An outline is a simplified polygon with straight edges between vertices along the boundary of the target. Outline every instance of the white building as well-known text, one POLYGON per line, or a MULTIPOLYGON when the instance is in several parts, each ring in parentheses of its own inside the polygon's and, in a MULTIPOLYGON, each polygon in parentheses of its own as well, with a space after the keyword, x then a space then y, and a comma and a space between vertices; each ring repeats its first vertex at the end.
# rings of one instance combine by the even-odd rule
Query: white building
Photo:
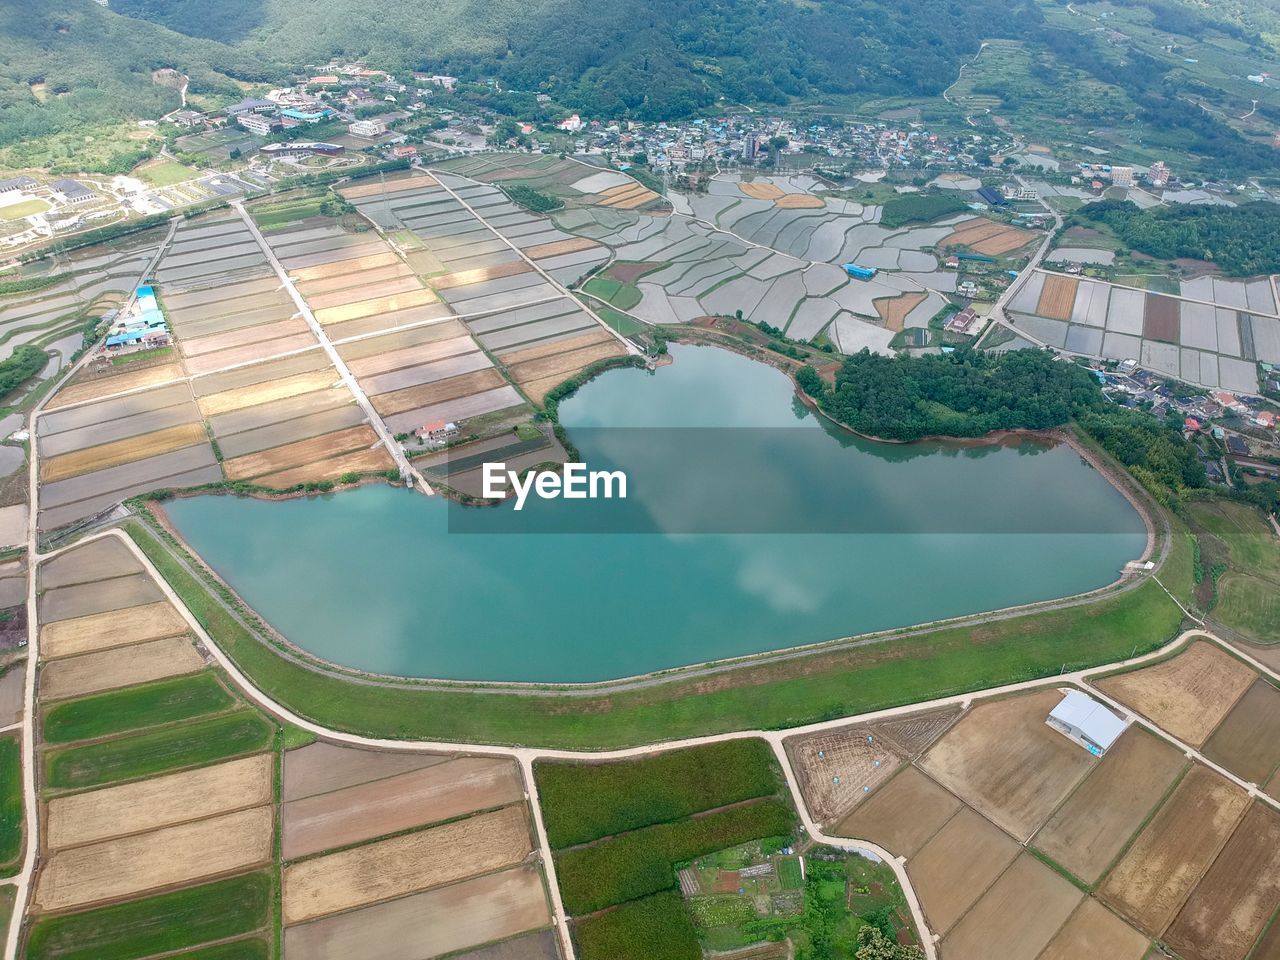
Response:
POLYGON ((1079 743, 1096 756, 1102 756, 1114 743, 1127 728, 1127 723, 1102 704, 1081 691, 1071 690, 1050 713, 1046 721, 1050 726, 1079 743))
POLYGON ((1111 180, 1114 185, 1124 187, 1129 187, 1133 186, 1135 182, 1134 175, 1134 169, 1129 166, 1112 166, 1111 171, 1111 180))
POLYGON ((354 121, 348 125, 348 130, 352 135, 364 138, 374 138, 386 132, 387 128, 385 121, 378 119, 364 119, 354 121))
POLYGON ((244 113, 236 116, 235 120, 238 125, 251 132, 263 136, 267 136, 280 127, 281 123, 277 118, 257 113, 244 113))

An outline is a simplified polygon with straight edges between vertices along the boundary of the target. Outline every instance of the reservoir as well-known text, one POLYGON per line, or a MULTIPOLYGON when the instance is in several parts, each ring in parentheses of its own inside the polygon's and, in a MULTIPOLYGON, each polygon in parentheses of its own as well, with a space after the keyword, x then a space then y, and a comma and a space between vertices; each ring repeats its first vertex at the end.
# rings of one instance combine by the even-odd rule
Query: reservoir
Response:
POLYGON ((627 500, 530 500, 523 509, 466 507, 401 489, 375 485, 335 495, 271 502, 221 495, 172 501, 165 506, 177 531, 240 595, 291 642, 321 658, 353 668, 403 676, 492 681, 581 682, 610 679, 1072 595, 1106 585, 1144 551, 1146 530, 1133 506, 1069 446, 1023 441, 999 444, 886 444, 863 441, 831 426, 797 402, 788 376, 768 366, 717 348, 674 345, 674 363, 651 372, 633 368, 606 372, 560 405, 560 417, 589 468, 623 469, 628 477, 627 500))

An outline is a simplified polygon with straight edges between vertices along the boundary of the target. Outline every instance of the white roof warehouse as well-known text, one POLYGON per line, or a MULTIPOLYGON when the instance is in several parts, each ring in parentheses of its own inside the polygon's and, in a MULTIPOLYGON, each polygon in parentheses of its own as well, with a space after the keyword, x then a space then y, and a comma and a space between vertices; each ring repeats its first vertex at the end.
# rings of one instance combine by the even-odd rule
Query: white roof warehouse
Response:
POLYGON ((1046 723, 1080 743, 1093 754, 1100 756, 1107 751, 1125 730, 1128 724, 1102 704, 1081 691, 1071 690, 1050 713, 1046 723))

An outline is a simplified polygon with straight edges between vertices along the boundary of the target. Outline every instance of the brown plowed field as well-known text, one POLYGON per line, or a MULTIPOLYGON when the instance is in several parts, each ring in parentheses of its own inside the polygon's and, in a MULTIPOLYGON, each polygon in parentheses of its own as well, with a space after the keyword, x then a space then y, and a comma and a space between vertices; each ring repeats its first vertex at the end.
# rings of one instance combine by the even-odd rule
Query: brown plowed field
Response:
POLYGON ((738 188, 742 194, 753 199, 764 200, 776 200, 785 195, 783 190, 771 182, 767 181, 751 181, 738 183, 738 188))
POLYGON ((183 884, 270 861, 272 854, 274 814, 270 805, 149 832, 56 852, 42 866, 35 898, 42 910, 52 911, 126 897, 176 884, 183 884))
POLYGON ((1033 845, 1087 884, 1095 883, 1167 791, 1187 763, 1181 752, 1173 746, 1136 726, 1131 726, 1111 748, 1093 772, 1055 813, 1034 838, 1033 845))
POLYGON ((340 344, 336 348, 341 356, 348 363, 428 343, 470 336, 461 321, 451 319, 340 344))
POLYGON ((195 381, 193 385, 195 395, 200 398, 230 391, 238 388, 251 386, 298 375, 332 368, 323 350, 309 353, 274 359, 244 367, 203 377, 195 381))
POLYGON ((86 473, 127 463, 205 442, 207 438, 203 424, 198 422, 178 425, 150 433, 83 449, 44 460, 41 465, 41 482, 50 483, 86 473))
POLYGON ((523 253, 531 259, 537 260, 595 248, 600 246, 596 241, 585 237, 574 237, 566 239, 537 244, 524 249, 523 253))
POLYGON ((1117 917, 1094 899, 1086 897, 1037 960, 1143 960, 1149 947, 1148 939, 1117 917))
POLYGON ((1248 814, 1190 897, 1165 938, 1184 960, 1243 960, 1280 903, 1280 813, 1256 801, 1248 814))
POLYGON ((875 738, 867 725, 857 725, 789 739, 784 742, 809 809, 818 823, 827 823, 844 816, 867 797, 866 787, 874 790, 891 777, 904 759, 885 743, 875 738))
POLYGON ((179 342, 184 355, 188 358, 204 354, 277 339, 295 334, 309 332, 309 327, 304 319, 298 317, 267 324, 249 327, 179 342))
POLYGON ((283 855, 288 860, 406 830, 419 825, 444 821, 474 812, 517 802, 523 798, 523 784, 514 761, 490 758, 463 758, 289 803, 284 807, 283 855))
POLYGON ((395 311, 436 302, 437 298, 431 290, 424 288, 406 293, 376 297, 372 299, 314 311, 315 319, 323 325, 327 325, 395 311))
POLYGON ((1016 857, 1021 849, 1017 843, 969 808, 963 808, 941 828, 907 864, 908 873, 914 885, 931 928, 944 935, 1016 857))
POLYGON ((1280 691, 1259 677, 1251 686, 1207 741, 1204 752, 1207 757, 1249 782, 1264 785, 1280 762, 1280 691))
POLYGON ((1023 853, 982 898, 960 921, 943 942, 943 955, 949 960, 991 960, 994 954, 1002 960, 1034 960, 1084 899, 1084 893, 1028 853, 1023 853))
POLYGON ((477 268, 444 275, 432 278, 429 282, 431 287, 437 290, 457 288, 491 280, 533 272, 532 267, 522 259, 489 267, 477 268))
POLYGON ((601 327, 576 337, 517 350, 499 355, 499 360, 508 367, 529 361, 587 347, 607 341, 616 342, 608 332, 601 327))
POLYGON ((623 283, 633 283, 642 276, 663 266, 662 262, 653 261, 615 262, 604 273, 605 277, 617 280, 623 283))
POLYGON ((437 185, 437 181, 431 175, 420 174, 397 179, 386 178, 384 183, 380 177, 380 182, 363 184, 341 188, 337 192, 345 198, 349 199, 380 195, 387 193, 407 192, 437 185))
POLYGON ((961 707, 957 705, 879 721, 869 724, 875 735, 887 740, 900 752, 912 758, 917 757, 942 735, 962 713, 961 707))
POLYGON ((1201 746, 1257 678, 1257 674, 1249 667, 1210 642, 1197 640, 1171 659, 1149 667, 1101 679, 1094 684, 1111 696, 1132 708, 1178 739, 1197 747, 1201 746))
POLYGON ((233 481, 248 479, 292 467, 304 465, 338 454, 370 448, 378 442, 378 435, 370 425, 360 425, 225 461, 223 467, 227 478, 233 481))
POLYGON ((1025 246, 1034 239, 1034 235, 1016 228, 1007 227, 1003 233, 971 244, 971 249, 977 253, 990 256, 1000 256, 1025 246))
POLYGON ((592 363, 608 358, 622 355, 625 351, 615 340, 609 342, 536 360, 527 361, 509 370, 510 374, 532 400, 539 403, 550 390, 592 363))
POLYGON ((77 547, 41 564, 38 573, 40 590, 45 590, 99 580, 109 571, 111 577, 142 572, 143 567, 128 548, 115 537, 106 537, 77 547))
POLYGON ((188 624, 166 600, 141 606, 46 624, 40 628, 41 656, 47 659, 56 659, 186 633, 188 624))
POLYGON ((1040 316, 1061 320, 1069 320, 1072 314, 1078 283, 1075 278, 1054 274, 1047 274, 1045 280, 1036 312, 1040 316))
POLYGON ((271 803, 273 798, 274 755, 267 753, 197 769, 51 799, 48 803, 48 830, 45 840, 48 849, 58 850, 206 818, 245 808, 271 803))
POLYGON ((617 209, 632 210, 644 205, 658 198, 659 194, 642 187, 639 192, 627 198, 621 199, 613 199, 606 205, 617 209))
POLYGON ((273 401, 284 399, 332 387, 339 378, 335 369, 327 369, 238 388, 199 398, 198 404, 204 416, 210 417, 273 401))
POLYGON ((45 701, 84 696, 120 687, 143 683, 201 670, 206 664, 185 635, 151 641, 136 645, 97 652, 44 664, 40 677, 40 700, 45 701))
POLYGON ((774 199, 774 206, 783 209, 817 209, 825 207, 825 203, 823 199, 817 196, 805 193, 793 193, 774 199))
POLYGON ((502 386, 506 381, 496 369, 490 367, 447 379, 382 394, 371 398, 374 408, 384 417, 502 386))
POLYGON ((1035 236, 1030 232, 983 218, 978 217, 957 224, 951 233, 941 241, 941 246, 966 246, 975 252, 986 255, 997 256, 1023 246, 1035 236))
POLYGON ((393 371, 422 365, 468 353, 479 351, 479 346, 470 336, 462 336, 417 345, 352 361, 347 365, 354 375, 361 378, 374 376, 393 371))
POLYGON ((910 312, 927 298, 927 293, 906 293, 899 296, 886 298, 880 298, 873 300, 873 305, 889 330, 899 331, 903 329, 905 319, 910 312))
POLYGON ((516 806, 285 866, 283 873, 283 921, 288 925, 488 873, 521 862, 532 849, 524 807, 516 806))
MULTIPOLYGON (((344 386, 299 395, 274 402, 246 408, 213 418, 210 422, 216 436, 221 440, 249 431, 281 426, 284 422, 354 405, 354 397, 344 386)), ((293 434, 288 434, 269 446, 288 441, 293 434)), ((224 444, 224 452, 229 452, 224 444)))
POLYGON ((1143 332, 1144 337, 1170 343, 1179 343, 1180 319, 1180 301, 1171 297, 1147 293, 1145 300, 1145 306, 1143 332))
POLYGON ((318 350, 319 344, 313 335, 308 331, 289 336, 207 354, 186 360, 187 370, 194 376, 205 375, 257 360, 281 356, 288 353, 314 348, 318 350))
POLYGON ((282 799, 287 802, 397 775, 448 761, 452 758, 446 754, 427 754, 412 752, 384 752, 337 745, 320 741, 289 752, 285 756, 282 799))
POLYGON ((1045 690, 976 705, 963 717, 921 758, 920 766, 942 784, 1022 842, 1040 826, 1079 781, 1097 764, 1088 752, 1049 727, 1044 720, 1063 697, 1058 690, 1045 690))
POLYGON ((1173 920, 1189 894, 1216 857, 1249 805, 1249 797, 1243 790, 1203 766, 1195 764, 1101 885, 1098 896, 1145 932, 1158 938, 1173 920))
POLYGON ((389 280, 362 283, 358 285, 330 292, 317 294, 308 297, 308 304, 315 311, 362 302, 371 299, 405 293, 423 289, 423 284, 416 276, 411 275, 389 280))
POLYGON ((294 287, 306 298, 318 294, 333 292, 354 286, 360 286, 392 280, 412 275, 413 271, 407 264, 398 261, 385 267, 362 271, 354 274, 297 282, 294 287))
POLYGON ((69 385, 57 391, 46 405, 45 410, 55 409, 124 392, 167 383, 184 377, 184 372, 180 363, 168 363, 144 369, 119 373, 69 385))
POLYGON ((961 801, 912 766, 908 766, 855 809, 853 813, 830 831, 836 835, 867 840, 876 843, 895 855, 911 858, 961 807, 961 801))
POLYGON ((360 273, 366 271, 390 266, 402 262, 394 252, 387 251, 349 260, 345 260, 312 266, 295 268, 289 271, 290 277, 296 281, 318 280, 360 273))
POLYGON ((137 573, 47 591, 39 597, 39 621, 46 623, 131 607, 164 599, 163 593, 151 578, 143 573, 137 573))
MULTIPOLYGON (((314 960, 426 960, 493 940, 503 940, 546 925, 551 921, 539 873, 533 865, 520 867, 285 930, 285 956, 314 960)), ((549 955, 540 950, 536 953, 498 953, 503 960, 541 960, 549 955)), ((553 940, 550 957, 559 957, 553 940)))
POLYGON ((1260 940, 1255 950, 1250 956, 1250 960, 1280 960, 1280 923, 1273 922, 1260 940))
POLYGON ((395 462, 383 446, 375 448, 353 452, 303 466, 256 478, 258 484, 275 489, 288 489, 301 483, 335 481, 348 473, 380 473, 394 468, 395 462))

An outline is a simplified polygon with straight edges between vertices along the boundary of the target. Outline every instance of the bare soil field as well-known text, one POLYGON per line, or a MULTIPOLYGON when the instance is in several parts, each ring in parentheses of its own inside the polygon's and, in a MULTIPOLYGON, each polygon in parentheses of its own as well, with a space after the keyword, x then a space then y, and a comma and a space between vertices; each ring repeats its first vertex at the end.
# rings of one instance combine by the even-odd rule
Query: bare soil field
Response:
POLYGON ((361 385, 369 396, 374 397, 391 394, 427 385, 446 381, 462 375, 494 367, 492 361, 479 349, 415 366, 398 368, 385 373, 362 378, 361 385))
POLYGON ((262 384, 302 374, 332 369, 323 350, 309 353, 273 359, 243 367, 202 377, 194 382, 193 389, 196 396, 201 398, 231 391, 239 388, 262 384))
POLYGON ((911 765, 874 793, 831 831, 836 835, 873 841, 894 854, 910 858, 960 809, 962 802, 911 765))
POLYGON ((1243 960, 1280 903, 1280 813, 1256 801, 1242 823, 1192 894, 1164 939, 1186 960, 1243 960))
POLYGON ((40 678, 40 698, 42 702, 77 697, 193 672, 203 668, 205 663, 187 636, 176 636, 49 662, 42 667, 40 678))
POLYGON ((1013 864, 957 924, 944 941, 943 953, 947 960, 990 960, 994 954, 1004 960, 1034 960, 1084 899, 1084 893, 1029 854, 1023 852, 1013 864))
POLYGON ((1208 739, 1204 751, 1205 756, 1249 782, 1256 784, 1265 784, 1280 764, 1280 691, 1262 678, 1258 678, 1208 739))
POLYGON ((337 192, 345 198, 352 199, 370 196, 379 196, 385 193, 397 193, 417 190, 438 185, 434 177, 424 174, 415 174, 398 179, 379 178, 379 182, 373 182, 340 188, 337 192))
POLYGON ((1045 718, 1063 697, 1058 690, 1047 690, 974 705, 920 760, 921 768, 1021 842, 1029 838, 1080 780, 1098 763, 1089 753, 1046 725, 1045 718))
POLYGON ((380 447, 352 452, 280 472, 266 475, 256 478, 257 483, 275 489, 288 489, 300 483, 334 481, 349 473, 381 473, 393 469, 396 463, 384 447, 380 447))
POLYGON ((1209 642, 1197 640, 1171 659, 1151 666, 1105 678, 1095 682, 1100 689, 1134 709, 1177 738, 1196 747, 1202 746, 1210 735, 1257 678, 1257 674, 1248 666, 1209 642))
POLYGON ((1255 950, 1250 956, 1250 960, 1280 960, 1280 923, 1273 922, 1260 940, 1255 950))
MULTIPOLYGON (((226 456, 235 456, 287 442, 295 437, 290 422, 347 409, 359 410, 350 391, 343 387, 308 393, 232 412, 211 419, 210 423, 226 456)), ((356 423, 365 419, 361 411, 356 423)))
POLYGON ((527 362, 509 370, 513 378, 534 402, 541 403, 548 392, 594 362, 621 355, 626 351, 613 340, 606 343, 527 362))
MULTIPOLYGON (((539 873, 534 866, 521 867, 287 929, 285 933, 285 957, 294 960, 425 960, 494 940, 501 940, 544 926, 551 920, 539 873)), ((533 953, 497 953, 493 960, 542 960, 546 949, 533 953)))
POLYGON ((606 342, 615 342, 610 334, 602 328, 598 328, 582 335, 550 343, 529 347, 498 355, 498 359, 509 367, 514 365, 587 347, 606 342))
POLYGON ((1148 293, 1145 299, 1145 307, 1143 331, 1144 337, 1170 343, 1179 343, 1180 321, 1180 301, 1171 297, 1148 293))
POLYGON ((488 367, 458 376, 382 394, 371 398, 376 411, 385 417, 498 387, 507 382, 495 368, 488 367))
POLYGON ((25 663, 19 661, 0 673, 0 725, 7 726, 21 721, 25 699, 25 663))
POLYGON ((480 810, 490 809, 522 800, 524 788, 516 763, 501 758, 462 758, 285 804, 283 815, 283 855, 288 860, 406 830, 414 826, 445 821, 480 810))
POLYGON ((960 244, 965 245, 999 234, 1002 230, 1004 225, 992 220, 981 217, 974 217, 955 224, 951 233, 942 239, 942 245, 960 244))
POLYGON ((370 448, 378 443, 378 436, 372 427, 364 424, 224 461, 223 468, 227 478, 233 481, 247 479, 289 468, 308 464, 343 453, 370 448))
POLYGON ((387 266, 333 277, 298 282, 294 285, 304 297, 336 291, 355 286, 378 283, 412 275, 413 271, 407 264, 398 261, 387 266))
POLYGON ((271 803, 273 799, 274 755, 267 753, 155 778, 51 799, 47 804, 47 831, 45 842, 49 849, 58 850, 202 819, 242 809, 271 803))
POLYGON ((361 302, 379 297, 407 293, 424 288, 421 282, 414 274, 389 280, 366 283, 331 292, 315 294, 308 298, 308 304, 314 310, 321 310, 361 302))
POLYGON ((1203 766, 1195 764, 1118 863, 1099 890, 1099 897, 1145 932, 1158 938, 1173 920, 1189 894, 1216 857, 1249 805, 1247 793, 1203 766))
POLYGON ((902 755, 913 758, 918 757, 948 729, 962 713, 959 705, 875 722, 870 725, 875 735, 889 741, 902 755))
POLYGON ((41 627, 41 655, 47 659, 58 659, 185 633, 189 626, 172 605, 165 601, 127 609, 114 611, 46 624, 41 627))
POLYGON ((785 195, 783 190, 771 182, 767 181, 752 181, 739 183, 738 188, 742 194, 753 199, 764 200, 777 200, 785 195))
POLYGON ((909 313, 927 298, 927 293, 905 293, 896 297, 880 298, 873 301, 873 305, 889 330, 900 331, 904 328, 904 322, 909 313))
POLYGON ((605 205, 618 209, 632 210, 645 205, 659 198, 658 194, 643 187, 638 191, 627 197, 613 198, 605 205))
POLYGON ((41 868, 35 899, 41 910, 51 911, 91 904, 214 876, 268 862, 272 855, 274 809, 267 805, 145 833, 55 852, 41 868))
POLYGON ((288 802, 394 776, 449 761, 451 755, 408 752, 383 752, 343 746, 319 741, 286 753, 282 789, 282 801, 288 802))
POLYGON ((320 280, 361 273, 365 271, 388 267, 402 262, 394 252, 388 251, 352 259, 306 267, 297 267, 288 271, 290 277, 296 281, 320 280))
POLYGON ((444 340, 439 340, 352 361, 348 365, 354 375, 361 378, 374 376, 393 371, 427 364, 472 352, 479 352, 479 345, 471 338, 465 335, 444 340))
POLYGON ((1078 282, 1075 278, 1050 273, 1045 279, 1036 313, 1041 316, 1059 320, 1069 320, 1073 310, 1078 282))
POLYGON ((1012 227, 1007 227, 999 234, 982 240, 970 245, 973 251, 982 255, 1001 256, 1023 247, 1034 240, 1035 234, 1012 227))
POLYGON ((336 345, 339 355, 348 363, 434 342, 470 336, 460 320, 451 319, 336 345))
POLYGON ((805 193, 795 193, 782 196, 774 199, 774 205, 781 209, 819 209, 827 206, 821 197, 805 193))
POLYGON ((37 423, 37 434, 42 437, 57 433, 91 428, 108 421, 117 421, 130 416, 138 416, 193 402, 193 393, 188 383, 177 383, 136 394, 88 404, 83 406, 54 413, 42 414, 37 423))
POLYGON ((294 334, 309 332, 309 326, 300 316, 263 325, 249 327, 192 339, 178 341, 185 357, 191 357, 276 339, 294 334))
POLYGON ((810 811, 819 823, 827 823, 845 816, 898 770, 904 758, 874 735, 865 724, 788 739, 785 743, 791 763, 810 811))
POLYGON ((1017 856, 1021 849, 1015 841, 970 809, 963 808, 939 830, 907 864, 908 873, 919 896, 930 926, 936 933, 945 934, 1017 856))
POLYGON ((654 261, 637 261, 633 262, 622 262, 611 265, 604 273, 605 278, 615 279, 623 283, 631 284, 644 275, 663 266, 663 263, 654 261))
POLYGON ((38 580, 41 591, 99 580, 109 571, 112 576, 139 573, 144 569, 141 564, 128 549, 115 536, 94 540, 41 564, 38 569, 38 580))
POLYGON ((549 930, 530 934, 455 956, 452 960, 559 960, 559 951, 555 931, 549 930))
POLYGON ((379 297, 342 306, 336 306, 314 311, 316 320, 323 325, 328 325, 427 304, 434 303, 437 299, 434 293, 425 287, 418 290, 405 293, 379 297))
POLYGON ((318 372, 306 373, 239 388, 199 398, 198 403, 204 416, 211 417, 252 406, 331 388, 339 378, 335 369, 329 368, 318 372))
POLYGON ((41 464, 41 481, 48 483, 127 463, 206 442, 207 437, 202 423, 186 423, 147 434, 83 449, 44 460, 41 464))
POLYGON ((522 259, 489 267, 482 267, 443 275, 430 279, 430 286, 436 290, 456 288, 510 276, 520 275, 532 272, 532 267, 522 259))
POLYGON ((1096 900, 1086 897, 1052 940, 1037 960, 1080 960, 1085 957, 1097 960, 1143 960, 1149 947, 1148 939, 1117 917, 1096 900))
POLYGON ((169 363, 143 369, 90 379, 68 385, 57 391, 46 405, 46 409, 52 410, 87 401, 100 399, 115 394, 167 383, 184 377, 184 372, 180 363, 169 363))
POLYGON ((1186 763, 1182 753, 1173 746, 1136 726, 1132 726, 1110 749, 1101 762, 1034 837, 1034 846, 1086 883, 1095 883, 1174 782, 1186 763))
POLYGON ((288 925, 469 878, 520 863, 532 849, 524 806, 516 806, 285 866, 283 873, 284 923, 288 925))
POLYGON ((284 337, 206 354, 196 357, 188 358, 185 362, 188 371, 194 376, 202 376, 261 359, 281 356, 285 354, 314 348, 319 351, 319 343, 309 331, 284 337))
POLYGON ((530 246, 524 249, 523 253, 531 259, 536 260, 592 249, 600 246, 597 242, 585 237, 573 237, 530 246))
POLYGON ((46 623, 131 607, 161 600, 165 597, 152 579, 143 572, 46 591, 38 598, 39 620, 46 623))

